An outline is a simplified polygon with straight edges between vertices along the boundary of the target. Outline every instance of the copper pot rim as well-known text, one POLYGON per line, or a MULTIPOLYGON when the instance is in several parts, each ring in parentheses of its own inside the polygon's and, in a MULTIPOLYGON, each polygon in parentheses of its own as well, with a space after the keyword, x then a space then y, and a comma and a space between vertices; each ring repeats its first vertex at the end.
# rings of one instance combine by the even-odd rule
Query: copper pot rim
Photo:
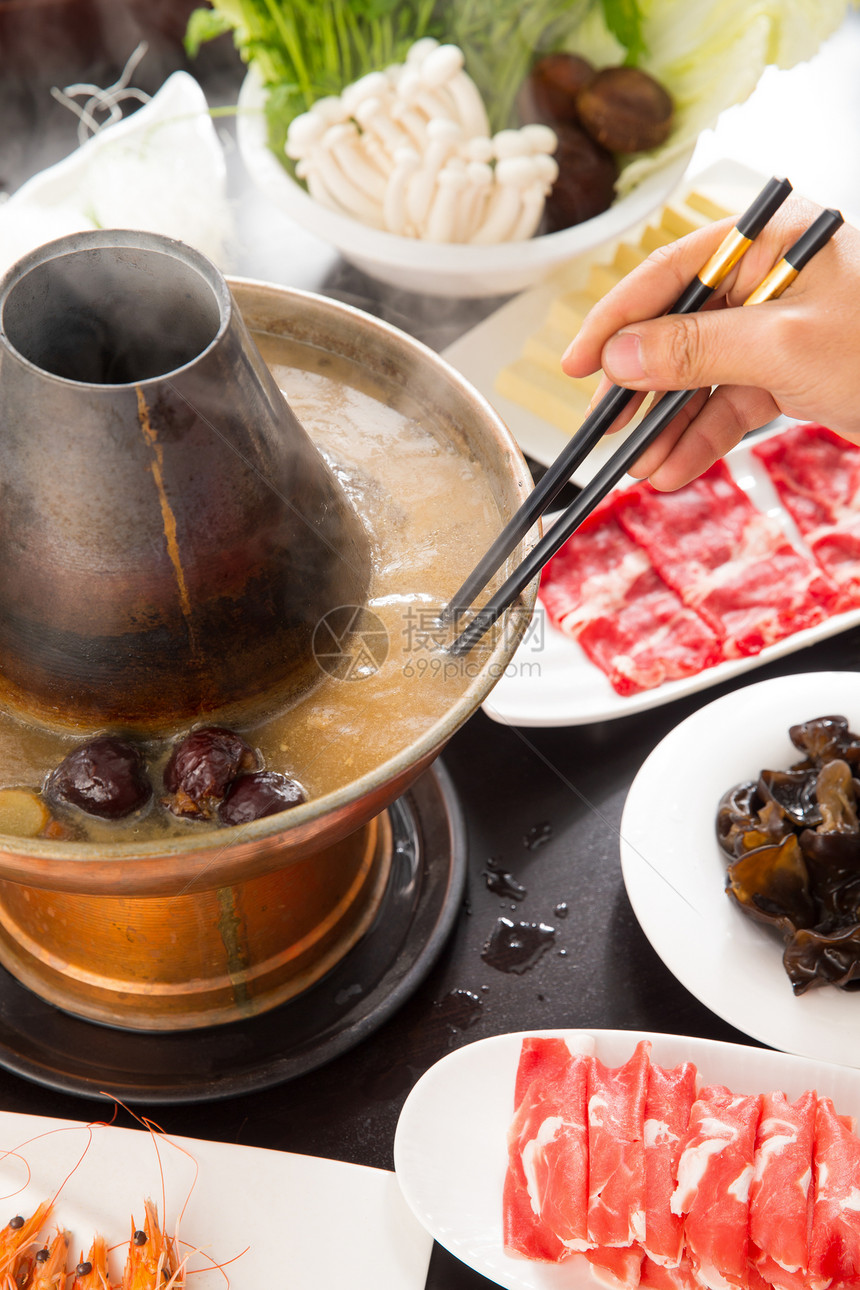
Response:
MULTIPOLYGON (((4 856, 19 862, 36 861, 40 870, 39 885, 45 885, 51 867, 74 865, 111 869, 118 861, 136 861, 145 871, 147 860, 160 869, 170 859, 225 852, 237 845, 257 853, 263 845, 274 847, 289 845, 290 835, 315 834, 314 825, 328 816, 337 817, 364 797, 380 797, 388 784, 401 784, 411 768, 432 758, 480 706, 503 673, 528 628, 537 595, 539 578, 534 578, 502 618, 500 637, 476 676, 446 712, 403 749, 347 785, 285 811, 239 826, 220 827, 189 835, 173 834, 162 839, 122 843, 58 841, 0 835, 0 878, 4 877, 4 856)), ((359 326, 435 367, 480 421, 492 430, 500 460, 505 459, 510 490, 520 489, 517 503, 531 490, 532 480, 523 453, 501 416, 478 390, 437 352, 397 327, 350 304, 303 289, 283 286, 255 279, 226 276, 227 288, 252 292, 275 301, 303 302, 319 315, 354 319, 359 326)), ((535 542, 540 533, 539 523, 518 549, 521 554, 535 542)), ((21 881, 21 864, 13 863, 14 881, 21 881)), ((282 334, 295 338, 295 330, 282 334)))

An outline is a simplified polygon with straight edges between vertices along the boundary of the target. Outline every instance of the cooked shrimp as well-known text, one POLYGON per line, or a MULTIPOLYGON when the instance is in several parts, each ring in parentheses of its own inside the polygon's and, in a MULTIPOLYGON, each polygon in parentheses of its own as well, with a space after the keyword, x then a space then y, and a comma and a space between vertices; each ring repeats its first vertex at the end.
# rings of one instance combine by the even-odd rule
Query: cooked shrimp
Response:
POLYGON ((148 1198, 144 1203, 145 1209, 144 1229, 133 1229, 121 1284, 121 1290, 163 1290, 184 1285, 183 1267, 176 1265, 174 1241, 161 1230, 155 1205, 148 1198))
POLYGON ((14 1216, 0 1232, 0 1277, 13 1286, 21 1285, 21 1276, 30 1266, 30 1247, 34 1242, 51 1211, 53 1204, 52 1199, 41 1203, 29 1219, 19 1215, 14 1216))
POLYGON ((107 1245, 103 1236, 93 1236, 93 1243, 89 1248, 89 1254, 85 1257, 81 1252, 81 1261, 75 1269, 75 1278, 72 1282, 72 1290, 111 1290, 111 1279, 107 1274, 107 1245))
POLYGON ((107 1248, 105 1240, 97 1234, 93 1239, 87 1258, 81 1257, 81 1261, 76 1267, 72 1290, 110 1290, 110 1284, 107 1265, 107 1248))
POLYGON ((67 1258, 70 1241, 69 1233, 59 1230, 50 1244, 45 1246, 36 1253, 34 1263, 32 1279, 27 1286, 27 1290, 61 1290, 65 1285, 67 1258))

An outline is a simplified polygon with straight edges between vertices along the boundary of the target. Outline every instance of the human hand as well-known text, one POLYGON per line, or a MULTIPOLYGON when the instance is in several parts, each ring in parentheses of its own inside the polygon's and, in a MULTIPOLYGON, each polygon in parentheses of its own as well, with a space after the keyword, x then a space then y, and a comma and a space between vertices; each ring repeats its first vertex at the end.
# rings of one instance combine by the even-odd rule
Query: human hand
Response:
MULTIPOLYGON (((674 490, 698 476, 749 432, 780 414, 820 422, 860 444, 860 412, 854 368, 860 348, 860 231, 844 224, 778 300, 738 308, 822 209, 793 196, 775 215, 707 305, 699 314, 659 316, 694 278, 733 225, 729 219, 697 231, 653 253, 594 306, 563 357, 562 368, 570 377, 582 377, 602 367, 605 373, 594 402, 614 383, 642 392, 697 388, 697 393, 630 469, 636 477, 647 477, 658 490, 674 490)), ((634 399, 612 429, 628 423, 645 394, 634 399)))

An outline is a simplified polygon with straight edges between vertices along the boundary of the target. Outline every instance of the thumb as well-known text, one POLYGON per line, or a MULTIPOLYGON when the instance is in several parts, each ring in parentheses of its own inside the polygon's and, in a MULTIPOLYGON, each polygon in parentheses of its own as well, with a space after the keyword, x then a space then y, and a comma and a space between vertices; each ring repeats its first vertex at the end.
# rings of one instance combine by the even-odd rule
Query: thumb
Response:
POLYGON ((691 389, 721 384, 762 386, 768 384, 768 373, 780 360, 769 309, 760 305, 754 309, 728 308, 687 315, 670 315, 624 327, 606 342, 601 355, 603 371, 614 383, 637 389, 658 390, 691 389))

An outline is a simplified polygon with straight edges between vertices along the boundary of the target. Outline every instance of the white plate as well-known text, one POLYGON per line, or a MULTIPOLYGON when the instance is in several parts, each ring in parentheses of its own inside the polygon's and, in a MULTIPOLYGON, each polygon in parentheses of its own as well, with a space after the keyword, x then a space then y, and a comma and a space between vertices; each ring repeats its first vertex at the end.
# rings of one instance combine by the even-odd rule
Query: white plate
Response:
POLYGON ((823 715, 844 714, 854 729, 860 729, 860 675, 853 672, 822 672, 780 677, 741 688, 705 706, 677 726, 647 757, 629 792, 621 820, 621 860, 629 900, 647 937, 672 974, 705 1005, 741 1031, 776 1048, 824 1060, 860 1067, 860 996, 831 987, 815 988, 796 998, 783 968, 781 939, 742 913, 724 893, 725 862, 714 831, 717 808, 723 792, 767 768, 787 768, 801 757, 788 738, 788 726, 823 715))
MULTIPOLYGON (((408 1204, 431 1235, 462 1261, 508 1290, 590 1290, 596 1283, 585 1260, 578 1256, 555 1266, 507 1257, 502 1244, 502 1189, 506 1166, 506 1133, 512 1117, 514 1082, 523 1034, 507 1034, 472 1043, 446 1056, 422 1077, 407 1098, 398 1123, 394 1150, 396 1175, 408 1204)), ((783 1089, 792 1099, 810 1087, 832 1098, 840 1113, 860 1115, 860 1074, 855 1071, 757 1049, 676 1036, 595 1030, 596 1054, 609 1065, 620 1065, 631 1055, 638 1039, 651 1039, 653 1061, 669 1066, 692 1059, 705 1081, 723 1083, 740 1094, 783 1089)), ((548 1031, 535 1033, 581 1038, 582 1032, 548 1031)))
MULTIPOLYGON (((836 615, 813 627, 794 634, 751 657, 720 663, 689 678, 667 682, 660 686, 628 697, 617 695, 604 673, 591 663, 576 642, 550 625, 539 600, 533 623, 483 707, 488 716, 501 723, 526 727, 576 725, 628 716, 720 684, 860 624, 860 608, 836 615)), ((780 502, 763 466, 752 454, 748 442, 737 446, 725 459, 730 471, 757 509, 777 519, 794 545, 809 554, 794 524, 780 502)), ((628 479, 622 487, 634 482, 628 479)))
POLYGON ((404 1203, 393 1173, 329 1160, 187 1138, 163 1138, 156 1148, 148 1132, 82 1124, 0 1112, 0 1152, 17 1152, 0 1157, 0 1195, 4 1202, 3 1224, 17 1212, 28 1214, 61 1186, 51 1220, 72 1232, 71 1259, 88 1250, 93 1233, 99 1232, 113 1249, 111 1271, 119 1277, 130 1233, 130 1216, 142 1223, 144 1198, 151 1197, 162 1215, 162 1162, 168 1227, 172 1229, 187 1200, 179 1231, 185 1254, 190 1250, 188 1286, 203 1290, 255 1290, 261 1286, 306 1290, 347 1285, 353 1290, 423 1290, 433 1242, 404 1203), (227 1264, 224 1274, 212 1269, 212 1261, 227 1264))

